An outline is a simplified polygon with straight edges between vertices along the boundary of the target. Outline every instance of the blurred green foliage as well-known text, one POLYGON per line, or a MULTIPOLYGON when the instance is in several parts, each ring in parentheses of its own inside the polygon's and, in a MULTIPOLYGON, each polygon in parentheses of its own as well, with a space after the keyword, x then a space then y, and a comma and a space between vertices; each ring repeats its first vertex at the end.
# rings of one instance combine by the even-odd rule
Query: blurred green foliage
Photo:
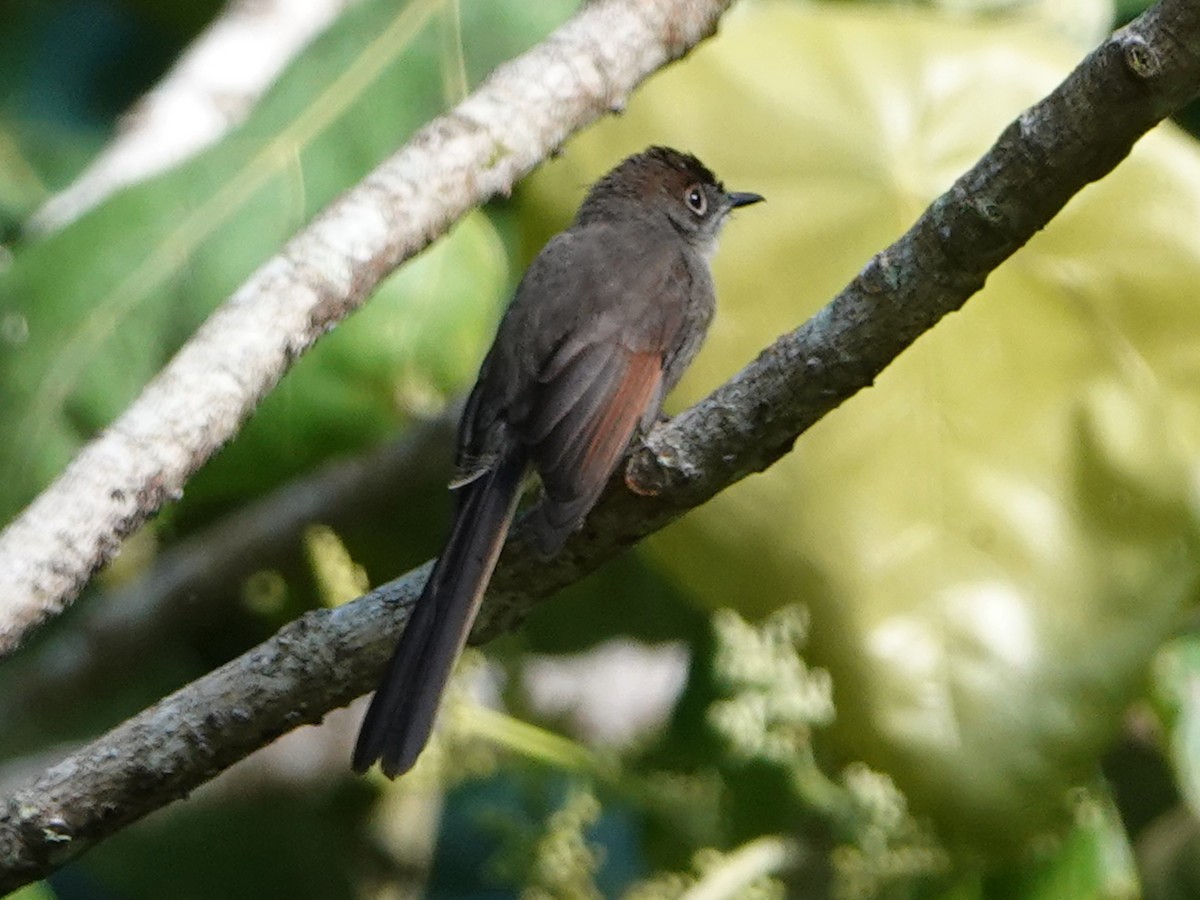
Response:
MULTIPOLYGON (((362 176, 444 105, 444 84, 459 71, 443 71, 442 37, 427 24, 442 6, 437 0, 420 0, 411 4, 361 3, 318 39, 231 137, 177 170, 123 192, 64 231, 18 244, 12 263, 0 276, 0 313, 16 336, 0 360, 0 467, 11 474, 0 488, 0 510, 7 519, 62 467, 80 442, 115 417, 209 312, 312 215, 362 176)), ((195 503, 246 496, 305 470, 322 458, 378 438, 407 417, 404 399, 422 395, 427 403, 459 390, 472 373, 507 284, 506 264, 485 220, 477 218, 456 230, 443 248, 383 288, 380 300, 304 359, 227 455, 188 490, 195 503)), ((486 40, 480 51, 497 62, 527 43, 528 39, 486 40)), ((489 15, 463 26, 494 35, 489 15)))
MULTIPOLYGON (((1088 779, 1099 753, 1112 739, 1154 653, 1193 605, 1199 569, 1191 472, 1199 443, 1192 293, 1200 263, 1191 235, 1200 223, 1200 159, 1191 140, 1165 128, 1146 138, 1119 171, 1088 191, 991 278, 988 288, 899 359, 877 383, 820 423, 773 470, 739 485, 647 544, 657 561, 703 602, 759 611, 799 599, 811 606, 816 624, 811 655, 834 673, 841 750, 892 772, 916 805, 942 823, 947 839, 996 851, 1016 849, 1069 814, 1062 789, 1088 779)), ((594 127, 534 181, 536 192, 563 217, 566 190, 656 134, 696 149, 734 188, 761 191, 769 204, 730 226, 716 265, 724 302, 713 335, 680 391, 695 398, 819 306, 980 155, 1009 120, 1052 88, 1079 58, 1076 50, 1027 22, 975 24, 906 11, 803 11, 765 5, 731 20, 717 41, 640 93, 623 118, 594 127), (769 120, 771 141, 755 134, 769 120)))
MULTIPOLYGON (((430 851, 411 860, 412 831, 443 826, 428 896, 675 896, 756 863, 755 878, 727 896, 1110 898, 1194 896, 1200 786, 1200 654, 1195 643, 1197 418, 1194 284, 1200 274, 1200 157, 1192 140, 1166 127, 1145 139, 1118 172, 1085 192, 989 281, 987 289, 902 356, 877 383, 816 426, 779 465, 732 490, 535 615, 497 654, 517 682, 526 650, 575 650, 617 633, 688 644, 690 679, 663 730, 622 752, 594 750, 534 727, 464 710, 418 771, 395 786, 331 775, 326 785, 202 797, 110 840, 30 897, 384 896, 397 878, 419 882, 430 851), (1120 798, 1138 794, 1149 770, 1104 762, 1112 743, 1131 741, 1131 707, 1169 780, 1166 800, 1135 827, 1120 798), (174 870, 155 862, 184 844, 199 848, 174 870)), ((158 535, 163 545, 335 457, 371 446, 442 405, 468 385, 521 261, 568 220, 586 184, 624 155, 659 142, 695 151, 735 189, 761 191, 769 204, 737 216, 717 257, 720 320, 674 405, 697 398, 828 299, 978 157, 1010 119, 1058 83, 1113 14, 1128 18, 1146 3, 1054 2, 740 4, 713 40, 640 90, 624 115, 587 130, 508 204, 469 217, 299 362, 235 442, 197 477, 158 535)), ((83 53, 55 55, 83 15, 116 60, 152 33, 165 64, 217 4, 6 2, 0 12, 0 150, 0 514, 9 517, 127 403, 201 321, 305 222, 493 66, 543 36, 574 4, 363 0, 304 52, 244 124, 221 143, 171 172, 123 192, 57 235, 23 235, 19 223, 94 152, 102 133, 96 114, 122 92, 78 96, 60 85, 89 85, 83 53), (72 94, 53 110, 35 98, 72 94)), ((135 655, 139 692, 160 692, 255 640, 272 611, 249 610, 135 655)), ((378 578, 437 538, 421 484, 410 508, 341 538, 378 578)), ((48 738, 126 714, 129 688, 97 684, 84 712, 40 711, 48 738)), ((304 579, 266 572, 294 606, 320 602, 304 579)), ((132 66, 124 95, 145 89, 157 74, 132 66)))

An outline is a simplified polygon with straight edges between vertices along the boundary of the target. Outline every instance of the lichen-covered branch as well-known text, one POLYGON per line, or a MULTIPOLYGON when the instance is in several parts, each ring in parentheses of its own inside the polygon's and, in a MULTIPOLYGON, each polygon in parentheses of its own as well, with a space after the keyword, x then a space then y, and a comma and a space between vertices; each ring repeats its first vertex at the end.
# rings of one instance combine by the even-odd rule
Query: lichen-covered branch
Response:
MULTIPOLYGON (((582 576, 627 546, 751 472, 761 470, 788 450, 799 433, 875 377, 905 347, 980 288, 989 273, 1050 220, 1073 194, 1117 165, 1141 135, 1200 90, 1200 7, 1189 0, 1165 0, 1091 54, 1053 94, 1020 116, 985 156, 924 214, 906 235, 875 257, 852 283, 812 320, 780 339, 706 400, 654 432, 625 473, 640 489, 635 493, 616 485, 561 555, 546 563, 536 559, 519 525, 492 582, 478 638, 512 626, 540 599, 582 576)), ((88 846, 191 789, 287 729, 312 720, 373 686, 428 570, 424 566, 337 610, 309 613, 263 644, 135 717, 40 776, 0 808, 0 890, 10 889, 50 871, 88 846)))
POLYGON ((279 254, 260 268, 198 331, 120 417, 76 456, 64 473, 0 533, 0 657, 12 651, 33 627, 64 610, 92 574, 114 555, 121 541, 170 499, 179 496, 189 476, 231 438, 296 357, 361 304, 383 277, 446 231, 452 223, 483 200, 504 193, 577 129, 620 105, 646 76, 684 53, 715 30, 718 19, 731 0, 595 0, 534 49, 498 68, 474 94, 418 132, 411 141, 288 242, 279 254))

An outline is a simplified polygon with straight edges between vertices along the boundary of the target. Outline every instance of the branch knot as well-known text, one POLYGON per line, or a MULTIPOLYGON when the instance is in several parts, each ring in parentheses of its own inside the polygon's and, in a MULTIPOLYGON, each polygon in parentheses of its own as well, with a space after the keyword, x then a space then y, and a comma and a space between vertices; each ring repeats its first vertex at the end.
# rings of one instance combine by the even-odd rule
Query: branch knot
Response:
POLYGON ((1162 71, 1161 61, 1158 53, 1141 35, 1126 32, 1115 38, 1126 67, 1137 78, 1146 81, 1156 78, 1162 71))

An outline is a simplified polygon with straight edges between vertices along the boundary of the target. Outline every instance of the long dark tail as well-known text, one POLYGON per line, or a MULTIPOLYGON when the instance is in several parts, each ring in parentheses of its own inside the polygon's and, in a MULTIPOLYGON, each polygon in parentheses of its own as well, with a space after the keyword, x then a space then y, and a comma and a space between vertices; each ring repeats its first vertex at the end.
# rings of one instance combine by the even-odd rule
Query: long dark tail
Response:
POLYGON ((353 756, 353 769, 363 773, 378 759, 386 776, 395 777, 411 768, 427 742, 445 685, 467 638, 511 523, 525 468, 524 451, 513 450, 485 475, 463 486, 448 540, 413 610, 364 719, 353 756))

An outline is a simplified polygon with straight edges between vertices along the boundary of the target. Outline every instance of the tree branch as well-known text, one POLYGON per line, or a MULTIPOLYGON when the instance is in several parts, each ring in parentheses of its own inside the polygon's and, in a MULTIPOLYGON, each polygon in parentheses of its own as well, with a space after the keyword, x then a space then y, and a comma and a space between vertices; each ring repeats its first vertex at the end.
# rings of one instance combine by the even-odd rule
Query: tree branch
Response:
MULTIPOLYGON (((1074 193, 1115 167, 1141 135, 1200 90, 1200 8, 1189 0, 1165 0, 1092 53, 1054 93, 1021 115, 979 162, 927 210, 908 233, 873 259, 853 282, 809 322, 782 338, 707 399, 654 432, 625 473, 649 496, 612 485, 600 507, 557 558, 539 561, 518 524, 489 590, 480 638, 512 626, 537 601, 585 574, 632 543, 753 471, 761 470, 787 451, 799 433, 871 380, 907 345, 982 286, 987 274, 1043 227, 1074 193)), ((51 871, 89 846, 178 797, 290 728, 313 721, 372 687, 428 571, 428 564, 338 609, 311 612, 285 627, 276 636, 112 730, 10 797, 0 817, 0 890, 8 890, 51 871)))
POLYGON ((443 233, 451 223, 484 200, 503 193, 578 128, 620 105, 643 79, 711 34, 730 0, 595 0, 538 46, 497 69, 473 95, 417 133, 407 145, 326 210, 263 266, 206 322, 115 423, 80 451, 62 475, 0 534, 0 657, 12 651, 30 630, 67 607, 92 574, 114 555, 121 541, 167 501, 180 496, 188 477, 234 434, 295 358, 360 305, 383 277, 443 233))
POLYGON ((98 692, 129 673, 129 659, 143 659, 169 635, 188 631, 197 623, 224 619, 228 611, 242 602, 241 586, 254 572, 286 565, 300 555, 304 528, 318 522, 340 531, 369 517, 394 516, 394 509, 420 485, 444 484, 451 474, 450 445, 461 404, 456 403, 435 419, 417 423, 393 441, 355 457, 336 460, 285 485, 161 552, 144 574, 127 584, 107 592, 86 608, 65 634, 56 635, 33 651, 4 660, 6 687, 0 694, 0 720, 9 728, 47 722, 61 707, 91 703, 98 692))

